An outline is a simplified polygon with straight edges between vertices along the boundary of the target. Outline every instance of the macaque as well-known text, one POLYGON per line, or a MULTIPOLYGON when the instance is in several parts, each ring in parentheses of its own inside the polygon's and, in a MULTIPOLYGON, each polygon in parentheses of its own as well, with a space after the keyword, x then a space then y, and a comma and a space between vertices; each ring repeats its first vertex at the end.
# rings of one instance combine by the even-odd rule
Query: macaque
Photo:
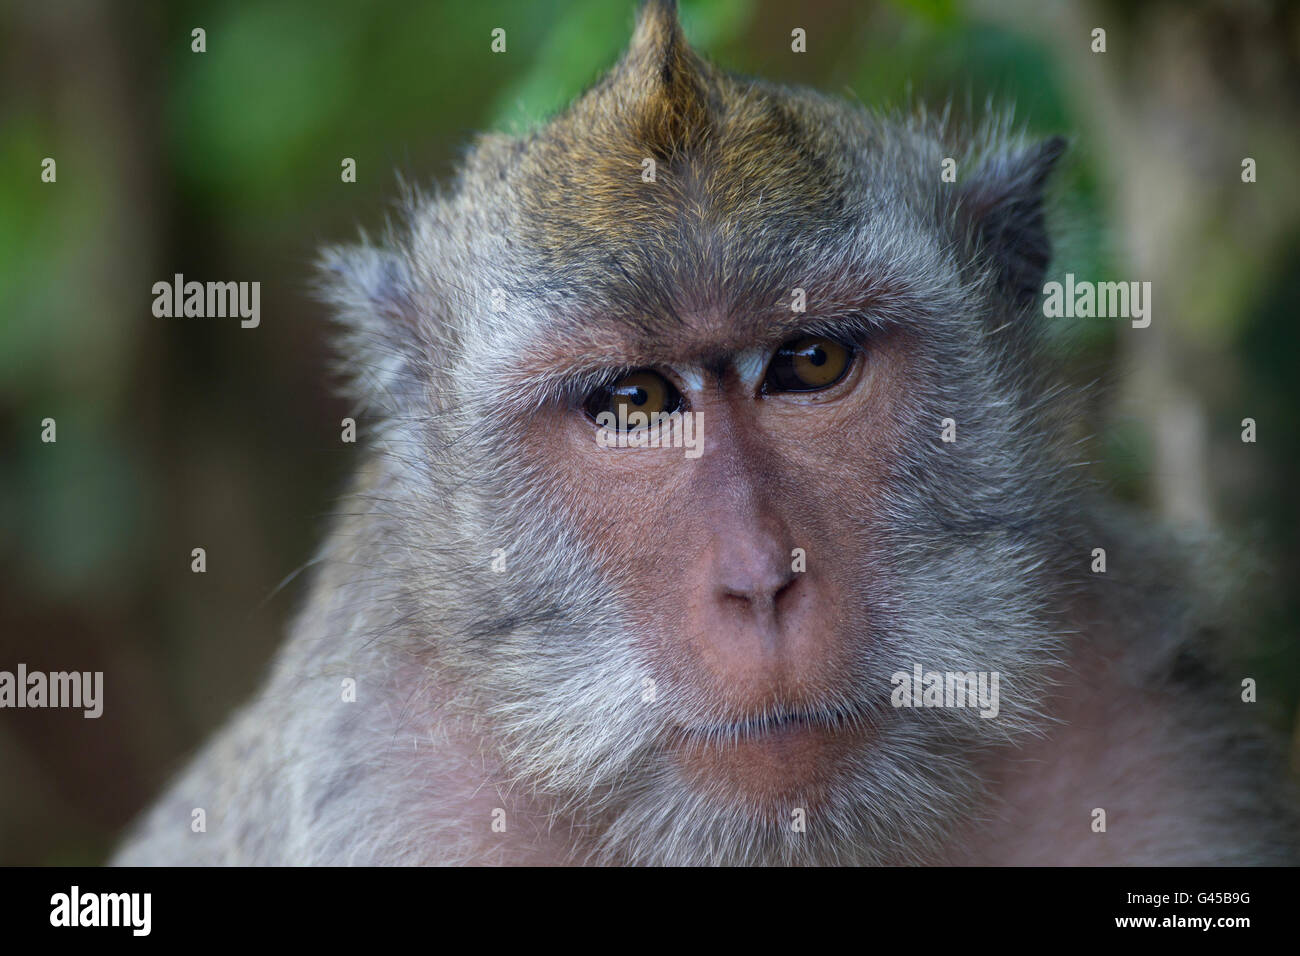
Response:
POLYGON ((202 752, 131 834, 115 859, 122 864, 1233 864, 1295 861, 1296 819, 1276 741, 1218 658, 1216 630, 1190 557, 1090 488, 1065 437, 1074 412, 1041 346, 1041 291, 1051 259, 1043 196, 1065 141, 1028 142, 999 116, 966 127, 932 116, 900 117, 722 72, 688 47, 671 1, 644 3, 627 53, 603 80, 532 135, 481 137, 448 191, 411 201, 407 219, 380 243, 327 250, 320 269, 365 438, 349 498, 315 562, 310 593, 263 689, 202 752))

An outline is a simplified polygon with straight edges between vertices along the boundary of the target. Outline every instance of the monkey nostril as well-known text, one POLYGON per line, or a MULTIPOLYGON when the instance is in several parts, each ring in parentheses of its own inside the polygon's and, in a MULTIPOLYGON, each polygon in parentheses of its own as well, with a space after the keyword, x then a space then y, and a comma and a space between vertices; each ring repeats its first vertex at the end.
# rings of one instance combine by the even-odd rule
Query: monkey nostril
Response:
POLYGON ((792 572, 787 576, 787 580, 774 592, 773 597, 774 603, 779 604, 783 598, 791 593, 798 580, 798 575, 792 572))
POLYGON ((798 576, 792 572, 782 572, 763 575, 756 575, 744 580, 734 581, 721 587, 721 593, 724 598, 743 602, 756 610, 775 611, 783 598, 790 594, 797 582, 798 576))

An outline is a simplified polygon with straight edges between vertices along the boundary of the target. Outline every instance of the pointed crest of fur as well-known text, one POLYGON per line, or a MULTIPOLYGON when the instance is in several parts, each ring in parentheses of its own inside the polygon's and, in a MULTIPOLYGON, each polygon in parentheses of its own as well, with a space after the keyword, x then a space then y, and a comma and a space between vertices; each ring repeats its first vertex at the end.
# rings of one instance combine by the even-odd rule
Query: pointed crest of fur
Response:
POLYGON ((629 48, 620 64, 611 72, 608 85, 596 92, 599 98, 613 97, 623 106, 629 108, 636 134, 657 158, 667 158, 700 142, 708 135, 710 123, 707 104, 707 66, 688 46, 676 14, 676 4, 670 0, 650 0, 642 8, 629 48))

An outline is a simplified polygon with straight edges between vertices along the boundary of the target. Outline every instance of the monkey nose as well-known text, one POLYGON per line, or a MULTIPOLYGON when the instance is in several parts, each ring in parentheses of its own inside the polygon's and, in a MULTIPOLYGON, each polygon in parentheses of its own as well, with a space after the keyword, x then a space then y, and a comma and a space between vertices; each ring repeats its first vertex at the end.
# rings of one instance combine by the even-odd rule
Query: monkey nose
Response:
POLYGON ((776 618, 783 599, 794 587, 797 576, 785 560, 783 552, 771 547, 742 546, 738 547, 732 545, 720 557, 716 571, 717 591, 725 603, 738 603, 749 613, 760 619, 776 618))

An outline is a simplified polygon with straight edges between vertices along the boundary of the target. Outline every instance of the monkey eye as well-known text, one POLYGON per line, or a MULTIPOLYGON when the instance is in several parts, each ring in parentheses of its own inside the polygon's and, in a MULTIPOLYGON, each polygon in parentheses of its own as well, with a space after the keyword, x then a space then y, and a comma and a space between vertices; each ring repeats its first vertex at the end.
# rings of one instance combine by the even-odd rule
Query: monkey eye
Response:
POLYGON ((854 350, 826 336, 805 335, 787 341, 778 348, 769 366, 763 385, 764 392, 804 392, 824 389, 840 381, 851 366, 854 355, 854 350))
POLYGON ((670 415, 680 410, 684 404, 682 395, 668 380, 658 373, 650 370, 638 370, 623 376, 609 385, 596 390, 584 401, 584 411, 600 424, 622 431, 632 431, 650 425, 649 415, 670 415), (644 417, 630 417, 636 412, 643 413, 644 417), (612 419, 602 419, 602 415, 613 415, 612 419))

